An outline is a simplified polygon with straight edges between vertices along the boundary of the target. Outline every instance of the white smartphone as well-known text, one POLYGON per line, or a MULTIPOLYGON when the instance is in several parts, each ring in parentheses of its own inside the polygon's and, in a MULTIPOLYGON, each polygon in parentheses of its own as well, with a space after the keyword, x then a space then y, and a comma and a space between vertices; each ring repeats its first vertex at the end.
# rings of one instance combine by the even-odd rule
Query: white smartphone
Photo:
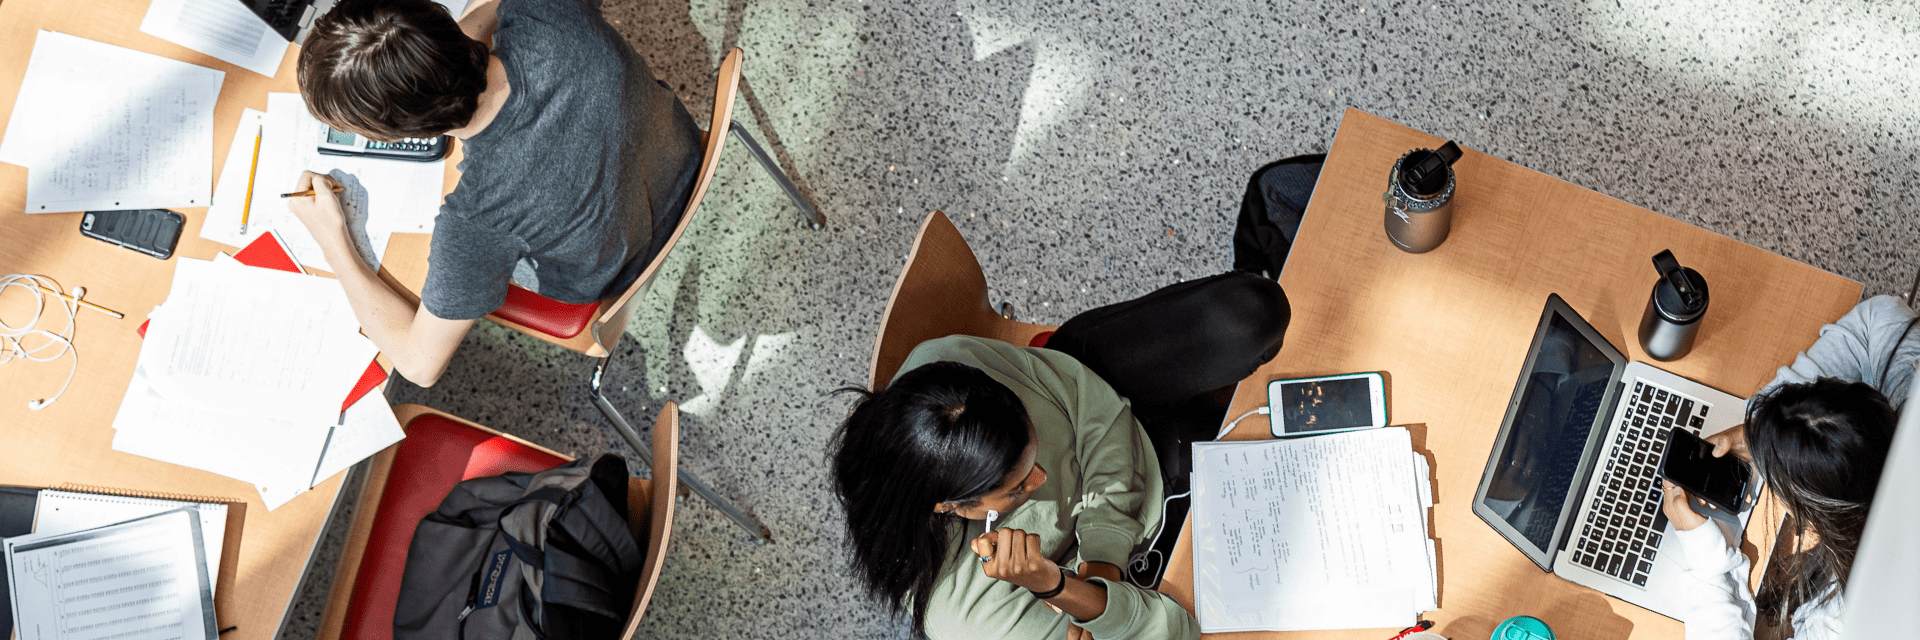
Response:
POLYGON ((1378 372, 1370 372, 1309 378, 1278 380, 1270 382, 1268 386, 1271 432, 1277 438, 1324 434, 1388 426, 1384 380, 1378 372))

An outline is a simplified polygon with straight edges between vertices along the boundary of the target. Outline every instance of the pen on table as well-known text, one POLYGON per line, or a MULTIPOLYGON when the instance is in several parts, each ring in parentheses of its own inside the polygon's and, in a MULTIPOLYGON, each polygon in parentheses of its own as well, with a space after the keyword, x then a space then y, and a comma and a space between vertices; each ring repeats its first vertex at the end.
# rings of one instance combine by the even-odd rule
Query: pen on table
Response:
MULTIPOLYGON (((309 197, 317 194, 314 190, 310 189, 304 191, 281 194, 281 198, 304 197, 309 197)), ((336 185, 330 190, 335 193, 340 193, 344 191, 344 187, 336 185)))
POLYGON ((58 296, 72 301, 82 306, 88 307, 106 314, 117 319, 124 319, 124 314, 84 300, 76 297, 58 292, 43 286, 37 287, 44 292, 58 296))
POLYGON ((1433 625, 1432 621, 1421 620, 1414 626, 1404 629, 1398 634, 1388 640, 1399 640, 1413 634, 1431 629, 1433 625))
POLYGON ((240 228, 240 234, 244 236, 247 232, 250 218, 250 208, 252 195, 257 172, 259 152, 264 127, 262 124, 257 130, 254 145, 252 159, 249 171, 249 178, 245 201, 243 203, 243 213, 240 228))

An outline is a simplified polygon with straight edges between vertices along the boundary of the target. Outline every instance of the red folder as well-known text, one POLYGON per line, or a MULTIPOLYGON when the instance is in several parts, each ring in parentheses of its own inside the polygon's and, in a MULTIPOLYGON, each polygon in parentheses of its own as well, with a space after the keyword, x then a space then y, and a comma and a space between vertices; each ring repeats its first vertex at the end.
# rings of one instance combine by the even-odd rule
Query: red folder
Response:
MULTIPOLYGON (((297 273, 305 273, 284 244, 272 231, 262 234, 247 246, 233 255, 235 259, 245 265, 297 273)), ((342 406, 342 412, 388 379, 388 374, 376 360, 370 363, 350 392, 342 406)), ((140 324, 136 331, 144 339, 150 320, 140 324)))

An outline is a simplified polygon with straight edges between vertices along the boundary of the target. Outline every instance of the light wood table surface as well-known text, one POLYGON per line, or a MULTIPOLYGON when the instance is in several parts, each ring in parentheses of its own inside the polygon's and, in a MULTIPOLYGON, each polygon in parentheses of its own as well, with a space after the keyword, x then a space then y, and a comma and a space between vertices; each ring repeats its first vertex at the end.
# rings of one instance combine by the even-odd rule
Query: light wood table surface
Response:
MULTIPOLYGON (((1351 108, 1342 121, 1282 278, 1294 314, 1280 355, 1241 384, 1228 416, 1236 416, 1266 404, 1265 383, 1273 379, 1367 371, 1387 373, 1390 422, 1411 427, 1414 446, 1431 463, 1436 499, 1429 526, 1439 554, 1440 609, 1425 615, 1439 633, 1455 640, 1487 639, 1496 623, 1515 615, 1539 616, 1563 638, 1606 640, 1684 637, 1681 623, 1545 573, 1472 513, 1469 507, 1548 294, 1557 293, 1631 359, 1651 362, 1637 343, 1637 326, 1656 278, 1650 257, 1671 248, 1682 263, 1700 271, 1711 285, 1712 302, 1691 354, 1662 368, 1742 397, 1749 396, 1816 339, 1818 327, 1843 315, 1860 298, 1860 284, 1470 149, 1456 167, 1458 182, 1451 236, 1426 255, 1405 253, 1392 246, 1383 231, 1385 175, 1397 157, 1416 147, 1436 148, 1444 140, 1351 108)), ((1160 590, 1192 610, 1193 564, 1190 518, 1160 590)), ((1214 635, 1221 637, 1384 640, 1398 629, 1214 635)), ((1269 439, 1269 421, 1259 415, 1243 421, 1227 439, 1269 439)), ((1771 526, 1752 526, 1744 549, 1750 557, 1771 546, 1771 526)), ((1766 521, 1764 505, 1753 522, 1766 521)))
MULTIPOLYGON (((134 330, 167 294, 177 259, 162 261, 79 235, 80 213, 23 215, 27 170, 0 163, 0 272, 48 275, 67 288, 86 286, 89 300, 127 314, 123 321, 82 308, 74 339, 79 355, 79 370, 66 394, 45 410, 29 411, 28 401, 53 395, 67 374, 71 359, 48 363, 18 361, 0 365, 0 441, 5 441, 0 484, 39 486, 85 485, 110 489, 192 495, 247 503, 231 588, 220 589, 216 599, 219 627, 238 626, 222 640, 266 640, 276 636, 345 477, 337 476, 270 513, 250 485, 230 478, 112 451, 112 421, 132 375, 141 341, 134 330)), ((149 2, 145 0, 5 0, 0 3, 0 124, 10 119, 38 29, 52 30, 226 71, 215 113, 212 175, 217 176, 244 107, 265 110, 268 91, 297 91, 293 70, 298 50, 290 51, 274 79, 264 77, 138 31, 149 2)), ((427 235, 395 235, 386 255, 388 275, 416 290, 424 278, 427 235)), ((188 221, 175 255, 203 259, 233 249, 197 236, 206 211, 181 208, 188 221)), ((29 299, 15 287, 0 295, 0 317, 19 324, 31 313, 29 299)), ((260 176, 257 188, 269 190, 292 185, 295 176, 260 176)), ((457 173, 449 169, 445 187, 451 187, 457 173)), ((65 321, 41 321, 57 330, 65 321)))

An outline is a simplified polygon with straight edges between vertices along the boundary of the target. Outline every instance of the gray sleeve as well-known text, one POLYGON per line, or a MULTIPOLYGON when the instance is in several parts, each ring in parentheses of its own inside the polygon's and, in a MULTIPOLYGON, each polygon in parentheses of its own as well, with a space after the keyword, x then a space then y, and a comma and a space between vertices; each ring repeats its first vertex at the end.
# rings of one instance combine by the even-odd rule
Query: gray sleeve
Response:
POLYGON ((477 319, 490 313, 502 304, 515 266, 525 252, 519 242, 506 234, 481 228, 456 216, 443 215, 437 221, 431 240, 428 271, 422 293, 422 303, 430 313, 439 318, 453 320, 477 319))
POLYGON ((1905 370, 1894 371, 1889 380, 1882 381, 1882 369, 1901 342, 1901 334, 1916 315, 1893 296, 1877 296, 1859 304, 1833 324, 1823 326, 1816 343, 1797 356, 1791 365, 1780 368, 1775 377, 1756 397, 1784 384, 1809 382, 1822 377, 1836 378, 1852 382, 1865 382, 1880 389, 1883 383, 1904 382, 1905 370))

